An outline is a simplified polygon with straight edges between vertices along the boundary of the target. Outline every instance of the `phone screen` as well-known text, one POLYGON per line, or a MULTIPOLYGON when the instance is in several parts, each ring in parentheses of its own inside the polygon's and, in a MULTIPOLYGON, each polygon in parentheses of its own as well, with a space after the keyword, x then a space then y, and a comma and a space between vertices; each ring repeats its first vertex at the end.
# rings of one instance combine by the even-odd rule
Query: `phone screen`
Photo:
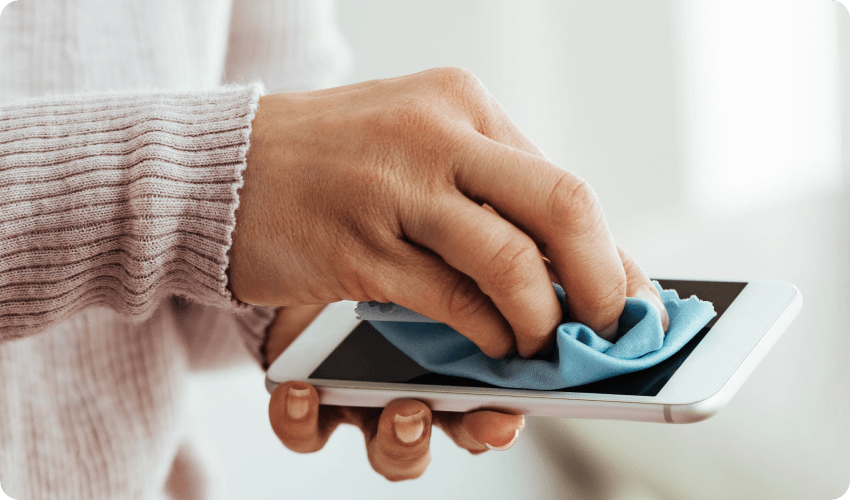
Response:
MULTIPOLYGON (((311 373, 310 378, 315 379, 412 384, 421 385, 441 385, 475 387, 496 387, 489 384, 470 379, 437 374, 424 369, 387 340, 367 321, 362 321, 324 361, 311 373)), ((682 299, 694 295, 701 299, 712 302, 717 314, 693 339, 674 355, 653 367, 579 386, 547 392, 572 392, 627 395, 656 396, 659 392, 744 288, 747 283, 667 280, 658 279, 663 289, 675 289, 682 299)))

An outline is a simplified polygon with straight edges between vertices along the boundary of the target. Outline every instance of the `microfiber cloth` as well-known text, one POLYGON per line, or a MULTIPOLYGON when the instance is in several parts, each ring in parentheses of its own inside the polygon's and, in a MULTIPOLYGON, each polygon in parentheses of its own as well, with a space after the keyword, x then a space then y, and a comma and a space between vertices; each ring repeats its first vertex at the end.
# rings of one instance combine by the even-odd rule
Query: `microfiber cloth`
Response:
MULTIPOLYGON (((712 304, 695 298, 680 299, 675 290, 663 290, 658 283, 654 282, 667 309, 670 321, 668 332, 664 333, 658 311, 646 300, 628 297, 619 324, 618 339, 613 343, 601 338, 589 326, 576 322, 566 322, 557 327, 555 347, 549 355, 525 359, 518 356, 498 360, 488 357, 472 342, 450 327, 393 303, 359 302, 355 311, 362 319, 367 320, 388 340, 424 368, 438 374, 469 378, 505 388, 545 390, 553 390, 576 386, 654 366, 677 352, 716 315, 712 304)), ((564 289, 555 283, 555 290, 563 310, 567 311, 564 289)))

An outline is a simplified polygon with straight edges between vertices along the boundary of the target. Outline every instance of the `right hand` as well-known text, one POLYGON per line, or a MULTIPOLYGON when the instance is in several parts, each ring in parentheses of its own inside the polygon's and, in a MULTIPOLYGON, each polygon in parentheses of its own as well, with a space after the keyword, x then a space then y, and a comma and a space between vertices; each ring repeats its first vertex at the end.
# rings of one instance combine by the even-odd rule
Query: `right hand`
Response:
POLYGON ((485 354, 498 359, 515 349, 526 358, 549 347, 562 314, 543 257, 548 257, 555 280, 564 287, 571 317, 611 339, 628 294, 656 300, 663 319, 668 316, 656 291, 642 271, 615 244, 593 190, 581 179, 553 164, 524 136, 473 74, 454 68, 441 68, 399 78, 372 81, 328 90, 262 96, 254 125, 232 247, 231 288, 236 298, 247 303, 278 306, 328 303, 340 300, 394 302, 451 326, 477 344, 485 354))

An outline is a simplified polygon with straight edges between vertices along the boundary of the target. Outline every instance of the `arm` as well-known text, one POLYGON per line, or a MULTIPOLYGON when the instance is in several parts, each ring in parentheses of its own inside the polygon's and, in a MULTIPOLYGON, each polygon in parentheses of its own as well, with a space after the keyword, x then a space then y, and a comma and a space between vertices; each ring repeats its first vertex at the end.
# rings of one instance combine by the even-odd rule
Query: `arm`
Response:
POLYGON ((227 287, 228 255, 252 122, 261 91, 259 85, 197 92, 143 92, 43 98, 0 106, 0 183, 2 187, 0 244, 0 341, 37 333, 78 310, 92 306, 108 306, 137 321, 144 321, 166 296, 183 295, 200 304, 222 308, 243 307, 233 300, 227 287))
MULTIPOLYGON (((351 54, 335 20, 334 3, 327 0, 235 0, 232 5, 229 39, 225 65, 225 81, 237 83, 261 80, 268 88, 279 90, 317 88, 339 84, 351 67, 351 54)), ((255 306, 236 311, 205 307, 195 302, 177 301, 173 308, 182 336, 187 343, 191 366, 195 369, 219 368, 244 359, 241 350, 233 348, 235 342, 243 341, 250 354, 263 366, 268 366, 265 345, 268 325, 274 317, 275 308, 255 306)))

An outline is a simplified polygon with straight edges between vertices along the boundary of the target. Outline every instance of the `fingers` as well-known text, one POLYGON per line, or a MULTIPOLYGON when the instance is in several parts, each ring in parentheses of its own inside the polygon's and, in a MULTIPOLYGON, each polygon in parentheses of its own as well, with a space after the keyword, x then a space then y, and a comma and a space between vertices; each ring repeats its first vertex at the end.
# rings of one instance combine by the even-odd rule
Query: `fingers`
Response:
POLYGON ((392 481, 416 478, 422 475, 430 462, 430 441, 432 417, 430 409, 423 403, 415 400, 398 400, 392 402, 384 409, 373 430, 368 426, 363 430, 367 440, 367 450, 370 463, 375 471, 392 481))
POLYGON ((269 405, 269 416, 272 429, 284 445, 291 450, 302 453, 312 452, 322 448, 329 434, 320 433, 318 422, 319 399, 315 388, 305 383, 290 382, 280 385, 273 391, 269 405))
POLYGON ((475 454, 481 453, 488 450, 501 451, 507 450, 514 445, 525 426, 524 415, 515 415, 492 411, 483 410, 467 413, 438 412, 434 414, 434 425, 439 427, 459 446, 475 454))
POLYGON ((403 254, 395 259, 382 260, 374 274, 379 275, 386 288, 389 299, 398 304, 449 325, 472 341, 487 355, 494 358, 502 358, 516 348, 511 327, 488 296, 481 291, 474 280, 448 265, 444 260, 430 252, 408 244, 403 254))
POLYGON ((288 382, 277 387, 271 397, 269 413, 273 430, 284 445, 292 451, 303 453, 315 452, 322 448, 338 425, 342 423, 352 424, 360 428, 366 440, 368 458, 375 471, 393 481, 419 477, 426 469, 430 461, 430 441, 432 416, 429 408, 422 402, 411 400, 401 400, 393 401, 383 409, 319 406, 319 398, 315 388, 303 382, 288 382))
POLYGON ((322 448, 333 431, 344 419, 344 415, 336 413, 332 410, 323 414, 320 422, 319 399, 316 389, 310 385, 302 382, 289 382, 279 385, 273 392, 269 404, 269 416, 272 429, 284 445, 291 450, 300 453, 307 453, 316 451, 322 448))
POLYGON ((433 250, 443 258, 447 264, 472 278, 480 290, 489 297, 511 326, 518 352, 528 358, 549 346, 553 339, 554 330, 561 319, 562 313, 541 255, 533 240, 504 219, 464 197, 450 195, 442 197, 425 217, 420 216, 415 224, 405 225, 405 233, 409 239, 433 250))
POLYGON ((457 163, 455 177, 458 188, 469 197, 490 204, 502 216, 533 238, 552 265, 566 293, 571 316, 591 327, 603 337, 610 338, 616 333, 617 321, 624 307, 627 283, 624 268, 600 206, 591 188, 580 178, 536 156, 477 135, 470 139, 471 147, 465 160, 457 163))
POLYGON ((303 382, 288 382, 278 386, 272 394, 269 411, 272 428, 283 444, 295 452, 306 453, 317 451, 323 447, 332 433, 340 423, 350 423, 360 428, 365 437, 368 458, 373 469, 391 481, 417 478, 423 474, 430 462, 430 440, 432 423, 439 425, 456 444, 475 454, 488 450, 505 450, 513 446, 525 425, 524 416, 490 411, 478 411, 465 414, 444 412, 433 414, 425 403, 413 400, 395 400, 382 409, 319 406, 319 398, 315 388, 303 382))
MULTIPOLYGON (((659 293, 648 277, 630 256, 618 244, 618 249, 628 281, 627 292, 627 296, 641 298, 648 301, 658 310, 664 332, 668 330, 670 321, 668 312, 661 298, 659 293)), ((557 283, 559 279, 549 261, 544 258, 548 273, 551 281, 557 283)))
POLYGON ((488 450, 501 451, 508 449, 514 445, 525 426, 524 416, 491 411, 479 411, 467 413, 440 412, 432 413, 424 403, 413 400, 398 400, 387 405, 374 428, 368 422, 364 426, 364 433, 366 437, 369 460, 375 470, 390 480, 412 479, 420 476, 425 470, 430 461, 430 446, 431 424, 438 425, 459 446, 476 455, 488 450))
POLYGON ((627 296, 640 298, 648 301, 658 310, 663 329, 666 333, 669 327, 669 316, 658 291, 643 271, 630 256, 623 249, 618 246, 618 250, 628 281, 627 296))

